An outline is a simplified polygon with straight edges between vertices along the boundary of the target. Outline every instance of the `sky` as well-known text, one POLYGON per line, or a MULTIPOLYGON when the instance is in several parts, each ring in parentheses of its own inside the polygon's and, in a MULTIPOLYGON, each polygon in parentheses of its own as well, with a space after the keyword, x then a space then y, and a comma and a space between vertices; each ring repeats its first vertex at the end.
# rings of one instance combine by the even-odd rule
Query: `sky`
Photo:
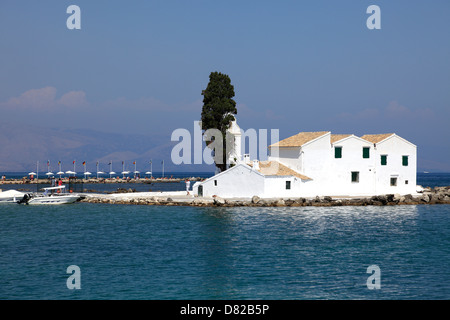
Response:
POLYGON ((206 88, 210 72, 219 71, 230 76, 236 95, 238 124, 244 129, 278 129, 281 140, 302 131, 326 131, 359 135, 393 132, 417 145, 420 167, 450 172, 450 149, 448 142, 450 135, 450 2, 445 0, 423 1, 340 0, 270 1, 198 1, 121 1, 49 0, 43 1, 1 0, 0 8, 0 122, 40 125, 44 127, 95 130, 106 133, 152 135, 161 137, 161 145, 169 140, 174 129, 183 128, 193 131, 194 121, 199 120, 202 106, 202 90, 206 88), (68 5, 77 4, 81 10, 81 29, 69 30, 66 25, 68 5), (369 30, 365 22, 372 15, 365 12, 370 5, 377 5, 381 10, 381 29, 369 30))

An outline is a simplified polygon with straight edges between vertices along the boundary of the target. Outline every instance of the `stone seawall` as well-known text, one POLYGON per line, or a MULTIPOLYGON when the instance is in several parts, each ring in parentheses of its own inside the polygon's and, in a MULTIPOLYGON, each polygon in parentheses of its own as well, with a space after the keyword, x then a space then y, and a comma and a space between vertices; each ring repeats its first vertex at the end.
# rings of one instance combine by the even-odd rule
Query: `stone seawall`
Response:
POLYGON ((416 195, 406 195, 392 194, 367 197, 352 198, 338 197, 325 197, 285 199, 263 199, 255 196, 251 199, 225 199, 218 197, 207 198, 190 196, 175 194, 164 196, 163 192, 156 196, 150 196, 137 193, 130 197, 128 193, 123 195, 115 194, 114 196, 106 195, 92 195, 86 194, 80 202, 95 203, 126 204, 145 205, 189 206, 210 207, 240 207, 244 206, 253 207, 289 207, 312 206, 363 206, 410 205, 433 204, 450 204, 450 186, 445 187, 425 188, 424 192, 416 195))

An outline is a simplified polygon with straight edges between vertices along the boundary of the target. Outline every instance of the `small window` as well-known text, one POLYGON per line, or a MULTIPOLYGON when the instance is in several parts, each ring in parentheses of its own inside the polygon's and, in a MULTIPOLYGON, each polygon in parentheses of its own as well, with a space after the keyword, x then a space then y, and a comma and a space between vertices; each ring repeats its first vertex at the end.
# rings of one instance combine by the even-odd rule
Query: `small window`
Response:
POLYGON ((405 184, 409 184, 409 181, 407 180, 405 180, 405 184))
POLYGON ((397 186, 397 177, 391 177, 390 180, 390 186, 397 186))
POLYGON ((335 147, 335 158, 342 158, 342 147, 335 147))
POLYGON ((363 158, 368 159, 366 158, 370 158, 370 147, 363 147, 363 158))
POLYGON ((351 181, 354 182, 359 182, 359 172, 351 172, 351 181))
POLYGON ((217 186, 217 180, 214 180, 214 186, 217 186))
POLYGON ((403 156, 402 157, 402 165, 404 166, 408 166, 408 157, 409 156, 405 155, 403 156))
POLYGON ((286 190, 290 190, 291 188, 291 181, 286 181, 286 190))
POLYGON ((385 166, 386 164, 387 166, 387 155, 381 155, 381 165, 385 166))

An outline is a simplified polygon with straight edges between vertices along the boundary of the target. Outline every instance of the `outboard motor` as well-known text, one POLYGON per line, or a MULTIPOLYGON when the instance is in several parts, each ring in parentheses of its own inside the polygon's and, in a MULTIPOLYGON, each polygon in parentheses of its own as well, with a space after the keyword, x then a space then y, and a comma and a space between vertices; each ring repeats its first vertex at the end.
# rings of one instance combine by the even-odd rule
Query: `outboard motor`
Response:
POLYGON ((31 195, 29 194, 25 194, 21 200, 17 201, 18 204, 28 204, 28 202, 31 198, 31 195))

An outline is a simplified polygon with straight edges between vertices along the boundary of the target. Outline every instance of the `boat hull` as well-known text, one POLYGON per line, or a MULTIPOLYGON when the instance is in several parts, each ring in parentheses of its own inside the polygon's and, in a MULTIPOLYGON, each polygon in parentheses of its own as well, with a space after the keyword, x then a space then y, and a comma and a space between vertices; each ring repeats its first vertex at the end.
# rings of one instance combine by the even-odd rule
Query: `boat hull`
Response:
POLYGON ((17 201, 21 200, 25 194, 14 190, 10 190, 8 191, 0 192, 0 203, 17 203, 17 201))
POLYGON ((31 198, 27 203, 27 204, 32 205, 51 205, 70 204, 75 202, 81 197, 74 195, 69 195, 65 196, 57 196, 39 197, 31 198))
POLYGON ((16 197, 18 198, 12 197, 10 198, 0 198, 0 204, 5 203, 18 203, 16 202, 22 198, 23 197, 16 197))

